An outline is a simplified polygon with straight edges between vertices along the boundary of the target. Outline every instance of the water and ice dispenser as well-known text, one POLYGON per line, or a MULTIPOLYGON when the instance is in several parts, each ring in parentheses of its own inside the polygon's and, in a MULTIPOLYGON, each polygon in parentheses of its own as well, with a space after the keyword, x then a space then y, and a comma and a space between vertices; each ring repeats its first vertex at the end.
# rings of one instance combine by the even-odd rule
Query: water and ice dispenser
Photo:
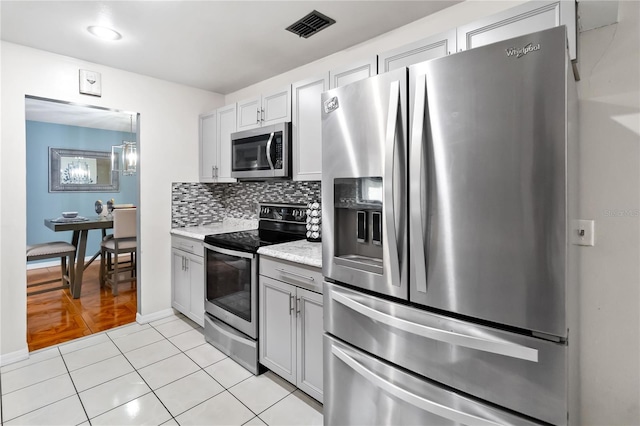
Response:
POLYGON ((383 273, 382 264, 383 254, 382 241, 383 237, 382 194, 382 177, 364 177, 362 178, 341 178, 334 181, 335 252, 335 263, 381 274, 383 273))

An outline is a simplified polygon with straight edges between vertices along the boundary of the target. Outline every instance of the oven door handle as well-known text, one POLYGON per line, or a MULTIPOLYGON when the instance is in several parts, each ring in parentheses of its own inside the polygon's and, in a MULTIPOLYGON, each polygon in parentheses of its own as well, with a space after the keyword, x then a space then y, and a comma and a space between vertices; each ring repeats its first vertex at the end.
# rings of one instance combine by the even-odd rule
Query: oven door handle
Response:
POLYGON ((211 244, 204 243, 205 248, 212 251, 230 256, 239 257, 249 259, 255 259, 255 254, 253 253, 235 250, 232 250, 214 246, 210 245, 211 244))

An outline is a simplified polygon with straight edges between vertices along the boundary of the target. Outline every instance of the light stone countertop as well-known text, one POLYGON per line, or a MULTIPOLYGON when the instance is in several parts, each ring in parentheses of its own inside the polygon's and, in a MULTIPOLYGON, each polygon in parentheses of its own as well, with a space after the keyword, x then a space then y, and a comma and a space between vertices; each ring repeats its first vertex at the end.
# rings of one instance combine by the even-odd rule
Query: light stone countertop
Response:
POLYGON ((171 234, 201 240, 207 235, 219 234, 224 233, 250 230, 258 228, 258 221, 253 219, 224 218, 222 222, 199 226, 189 227, 180 227, 171 229, 171 234))
POLYGON ((258 254, 272 257, 302 264, 314 267, 322 268, 322 244, 318 242, 309 242, 305 239, 291 242, 265 246, 258 249, 258 254))

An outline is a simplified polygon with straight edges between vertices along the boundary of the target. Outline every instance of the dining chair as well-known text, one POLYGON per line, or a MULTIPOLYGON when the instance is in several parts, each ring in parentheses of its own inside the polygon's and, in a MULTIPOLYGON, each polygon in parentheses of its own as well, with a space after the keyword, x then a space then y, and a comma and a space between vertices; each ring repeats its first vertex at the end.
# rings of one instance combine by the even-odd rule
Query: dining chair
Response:
POLYGON ((136 208, 113 209, 113 234, 103 239, 101 246, 101 261, 99 278, 101 287, 107 285, 111 287, 113 296, 118 296, 118 284, 125 282, 135 283, 137 279, 136 270, 137 235, 136 216, 136 208), (129 261, 122 261, 118 256, 129 253, 130 257, 129 261), (130 272, 130 277, 121 277, 124 272, 130 272))
MULTIPOLYGON (((68 288, 73 285, 75 255, 76 251, 76 247, 70 243, 59 241, 50 242, 31 245, 27 245, 26 253, 27 261, 57 258, 61 258, 61 286, 57 287, 43 289, 35 291, 27 292, 27 295, 31 295, 68 288)), ((28 283, 27 288, 31 288, 58 281, 57 279, 55 279, 29 284, 28 283)))

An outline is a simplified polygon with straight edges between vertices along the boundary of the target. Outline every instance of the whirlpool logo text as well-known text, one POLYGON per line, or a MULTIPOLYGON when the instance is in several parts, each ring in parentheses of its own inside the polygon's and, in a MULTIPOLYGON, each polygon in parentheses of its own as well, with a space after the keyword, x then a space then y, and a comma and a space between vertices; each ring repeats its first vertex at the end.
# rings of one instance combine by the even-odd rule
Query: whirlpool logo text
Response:
POLYGON ((520 58, 528 54, 528 53, 537 51, 541 49, 540 43, 536 45, 531 43, 521 48, 516 48, 512 47, 505 50, 508 57, 513 57, 520 58))

